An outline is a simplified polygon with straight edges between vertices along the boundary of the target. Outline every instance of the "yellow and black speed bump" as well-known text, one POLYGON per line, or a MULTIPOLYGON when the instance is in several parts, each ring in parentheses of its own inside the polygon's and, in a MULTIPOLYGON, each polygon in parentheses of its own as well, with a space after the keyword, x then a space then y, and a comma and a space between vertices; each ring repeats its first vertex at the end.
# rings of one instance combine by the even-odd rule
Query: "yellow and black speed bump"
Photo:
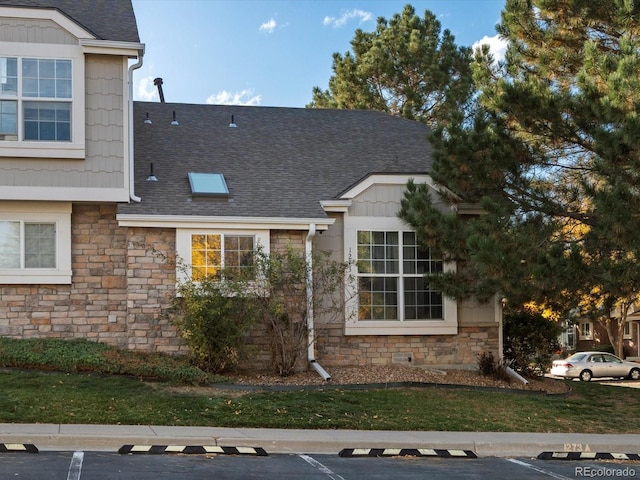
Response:
POLYGON ((598 452, 543 452, 536 457, 541 460, 636 460, 640 460, 640 454, 634 453, 620 453, 598 452))
POLYGON ((243 455, 268 456, 267 452, 263 448, 247 447, 204 446, 166 445, 124 445, 117 452, 121 454, 210 454, 243 455))
POLYGON ((339 452, 339 457, 373 457, 396 456, 436 457, 447 458, 466 458, 473 459, 477 458, 476 454, 469 450, 443 449, 432 449, 420 448, 416 449, 384 448, 357 448, 353 449, 344 449, 339 452))
POLYGON ((0 453, 18 452, 29 453, 39 453, 38 449, 35 445, 31 444, 12 444, 2 443, 0 446, 0 453))

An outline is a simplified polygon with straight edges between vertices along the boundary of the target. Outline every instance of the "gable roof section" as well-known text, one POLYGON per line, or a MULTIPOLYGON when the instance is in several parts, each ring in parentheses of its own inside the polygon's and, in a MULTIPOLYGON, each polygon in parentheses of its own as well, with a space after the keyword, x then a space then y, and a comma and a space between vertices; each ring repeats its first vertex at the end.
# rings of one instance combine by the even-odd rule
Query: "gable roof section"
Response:
POLYGON ((419 175, 429 173, 431 149, 427 140, 428 129, 419 123, 372 111, 152 103, 134 102, 135 173, 135 193, 142 198, 142 202, 119 205, 119 214, 138 215, 270 218, 327 218, 320 201, 340 198, 342 193, 371 174, 394 174, 419 175), (192 196, 187 172, 223 174, 229 190, 228 198, 197 198, 192 196), (146 181, 152 163, 157 182, 146 181), (180 126, 170 125, 174 110, 180 126), (146 112, 153 123, 145 125, 146 112), (232 114, 237 128, 230 128, 232 114))
POLYGON ((132 42, 140 42, 134 11, 130 0, 0 0, 0 7, 20 7, 46 9, 56 9, 101 40, 132 42))

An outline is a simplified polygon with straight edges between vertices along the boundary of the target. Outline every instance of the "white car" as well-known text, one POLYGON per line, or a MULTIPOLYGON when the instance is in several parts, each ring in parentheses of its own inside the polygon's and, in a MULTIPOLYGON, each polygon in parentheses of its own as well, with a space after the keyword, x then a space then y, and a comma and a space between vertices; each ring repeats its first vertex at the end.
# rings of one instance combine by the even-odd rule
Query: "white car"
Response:
POLYGON ((552 366, 550 370, 551 375, 562 377, 566 379, 578 378, 582 381, 589 381, 593 378, 609 377, 622 378, 627 378, 633 380, 640 380, 640 364, 632 362, 624 361, 616 356, 608 353, 598 352, 578 352, 563 360, 556 360, 552 362, 552 366))

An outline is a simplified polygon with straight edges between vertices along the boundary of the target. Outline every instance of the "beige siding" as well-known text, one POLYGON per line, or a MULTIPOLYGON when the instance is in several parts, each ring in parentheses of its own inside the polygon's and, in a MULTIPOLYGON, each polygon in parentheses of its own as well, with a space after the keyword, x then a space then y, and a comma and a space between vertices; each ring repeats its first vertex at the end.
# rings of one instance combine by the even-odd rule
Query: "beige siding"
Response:
POLYGON ((0 42, 7 42, 35 43, 50 44, 65 44, 70 45, 77 44, 77 39, 51 20, 46 20, 10 18, 0 18, 0 42))
POLYGON ((13 158, 0 157, 0 185, 15 186, 109 188, 125 188, 124 156, 125 152, 124 133, 125 109, 125 78, 126 66, 122 57, 111 57, 104 55, 87 55, 85 65, 85 92, 86 156, 84 160, 13 158))
MULTIPOLYGON (((400 203, 406 189, 405 185, 374 185, 363 192, 352 200, 352 205, 349 209, 349 215, 356 216, 389 217, 396 217, 400 208, 400 203)), ((434 199, 438 198, 434 192, 434 199)))

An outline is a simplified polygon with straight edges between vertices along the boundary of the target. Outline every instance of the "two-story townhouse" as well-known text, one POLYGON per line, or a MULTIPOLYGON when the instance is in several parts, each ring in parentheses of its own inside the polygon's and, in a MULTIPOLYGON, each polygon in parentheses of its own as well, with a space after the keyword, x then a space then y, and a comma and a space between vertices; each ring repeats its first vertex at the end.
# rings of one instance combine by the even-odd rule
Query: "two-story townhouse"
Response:
MULTIPOLYGON (((330 252, 334 260, 356 259, 353 272, 359 293, 349 301, 343 319, 314 319, 319 330, 310 332, 309 356, 326 365, 381 364, 397 362, 448 367, 475 367, 478 352, 501 353, 499 303, 455 302, 428 288, 422 274, 451 267, 418 246, 414 232, 396 216, 408 178, 430 184, 430 149, 425 125, 376 112, 132 102, 132 74, 142 61, 143 47, 139 40, 130 0, 83 2, 72 0, 0 0, 0 336, 86 338, 130 349, 179 353, 187 348, 163 313, 174 295, 179 273, 171 260, 180 257, 191 267, 213 270, 261 245, 267 252, 293 246, 309 253, 316 249, 330 252), (218 246, 202 256, 202 240, 218 246)), ((259 350, 255 363, 265 365, 265 352, 259 350)), ((256 348, 265 347, 257 332, 256 348)))
POLYGON ((0 5, 0 334, 26 336, 30 334, 68 336, 73 332, 97 339, 120 331, 118 323, 126 314, 124 274, 125 240, 114 221, 116 204, 129 201, 132 163, 131 153, 132 71, 141 64, 144 46, 140 43, 133 9, 130 0, 83 2, 75 1, 1 0, 0 5))

